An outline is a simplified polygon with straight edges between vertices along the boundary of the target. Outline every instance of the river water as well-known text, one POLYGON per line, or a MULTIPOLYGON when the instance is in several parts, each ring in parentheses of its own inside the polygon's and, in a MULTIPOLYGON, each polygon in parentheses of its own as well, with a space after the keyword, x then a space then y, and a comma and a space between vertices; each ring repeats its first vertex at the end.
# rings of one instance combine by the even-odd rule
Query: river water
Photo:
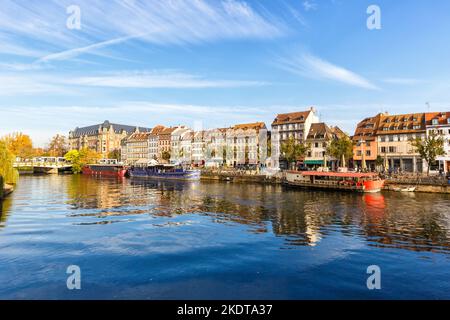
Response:
POLYGON ((22 176, 16 191, 0 205, 0 298, 53 299, 345 299, 450 299, 450 195, 403 193, 360 194, 298 190, 280 186, 210 182, 165 182, 106 179, 70 175, 22 176), (66 285, 67 269, 72 264, 81 269, 81 290, 69 290, 66 285), (369 276, 366 269, 372 265, 379 266, 381 289, 369 290, 366 283, 369 276))

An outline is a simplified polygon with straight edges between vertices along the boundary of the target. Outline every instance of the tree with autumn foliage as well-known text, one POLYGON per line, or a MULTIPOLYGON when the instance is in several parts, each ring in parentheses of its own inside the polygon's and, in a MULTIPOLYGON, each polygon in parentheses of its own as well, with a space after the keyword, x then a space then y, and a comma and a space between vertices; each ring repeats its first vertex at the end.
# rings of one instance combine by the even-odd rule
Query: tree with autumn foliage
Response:
POLYGON ((57 134, 50 141, 48 145, 47 152, 48 156, 55 157, 63 157, 67 153, 68 149, 67 141, 65 136, 57 134))
POLYGON ((10 152, 16 157, 19 157, 23 159, 28 159, 34 156, 34 151, 31 137, 27 135, 20 132, 9 134, 2 138, 10 152))
POLYGON ((0 140, 0 175, 4 183, 12 184, 16 184, 18 179, 18 174, 17 170, 13 167, 14 161, 14 156, 8 147, 4 140, 0 140))

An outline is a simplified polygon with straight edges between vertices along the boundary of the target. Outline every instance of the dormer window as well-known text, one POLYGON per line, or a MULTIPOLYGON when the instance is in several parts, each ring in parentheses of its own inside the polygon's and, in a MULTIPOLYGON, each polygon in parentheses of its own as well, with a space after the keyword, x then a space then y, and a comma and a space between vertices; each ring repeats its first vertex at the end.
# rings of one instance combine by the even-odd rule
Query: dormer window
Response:
POLYGON ((450 118, 447 118, 447 124, 450 124, 450 118))
POLYGON ((434 125, 438 125, 438 119, 432 119, 432 124, 434 125))

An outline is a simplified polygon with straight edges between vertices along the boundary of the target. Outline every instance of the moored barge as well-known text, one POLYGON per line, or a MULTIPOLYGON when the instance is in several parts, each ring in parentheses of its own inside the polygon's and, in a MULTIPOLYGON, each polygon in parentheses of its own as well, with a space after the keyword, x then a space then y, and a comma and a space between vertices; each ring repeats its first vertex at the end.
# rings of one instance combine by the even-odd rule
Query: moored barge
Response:
POLYGON ((378 174, 374 173, 339 172, 300 171, 288 171, 286 174, 286 182, 288 185, 301 187, 349 191, 362 192, 380 192, 384 184, 384 180, 379 178, 378 174))
POLYGON ((82 169, 82 173, 88 175, 111 177, 117 177, 124 178, 127 171, 126 167, 122 165, 112 164, 91 164, 84 166, 82 169))
POLYGON ((180 180, 200 180, 201 175, 199 170, 190 170, 179 167, 172 165, 152 165, 154 166, 139 167, 141 166, 131 167, 128 172, 128 173, 131 178, 142 178, 157 179, 180 180))

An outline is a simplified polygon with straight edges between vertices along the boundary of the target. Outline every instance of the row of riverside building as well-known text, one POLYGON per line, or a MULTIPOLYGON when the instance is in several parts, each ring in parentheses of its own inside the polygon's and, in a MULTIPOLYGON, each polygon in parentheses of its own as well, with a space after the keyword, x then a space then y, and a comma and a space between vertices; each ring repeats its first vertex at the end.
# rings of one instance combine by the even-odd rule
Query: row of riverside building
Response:
MULTIPOLYGON (((101 153, 104 158, 108 158, 112 151, 120 151, 122 161, 128 165, 146 165, 150 163, 179 163, 199 167, 216 167, 220 166, 258 168, 268 167, 286 169, 288 165, 281 154, 281 145, 291 138, 310 145, 310 150, 304 159, 299 159, 298 164, 312 168, 327 166, 333 170, 337 168, 338 160, 327 155, 325 149, 335 139, 339 139, 347 135, 340 128, 320 122, 315 108, 304 111, 276 115, 269 131, 263 122, 239 124, 225 128, 195 130, 183 125, 168 127, 161 125, 149 128, 116 124, 106 121, 101 124, 76 129, 69 132, 69 143, 71 149, 89 148, 101 153)), ((427 164, 414 149, 410 142, 417 137, 424 138, 432 131, 443 137, 446 154, 437 158, 437 163, 432 165, 432 169, 450 172, 450 112, 429 112, 395 115, 381 113, 358 122, 354 135, 350 137, 353 142, 353 154, 352 165, 356 168, 363 168, 363 161, 369 170, 375 170, 381 158, 385 169, 407 172, 422 172, 426 170, 427 164)))

